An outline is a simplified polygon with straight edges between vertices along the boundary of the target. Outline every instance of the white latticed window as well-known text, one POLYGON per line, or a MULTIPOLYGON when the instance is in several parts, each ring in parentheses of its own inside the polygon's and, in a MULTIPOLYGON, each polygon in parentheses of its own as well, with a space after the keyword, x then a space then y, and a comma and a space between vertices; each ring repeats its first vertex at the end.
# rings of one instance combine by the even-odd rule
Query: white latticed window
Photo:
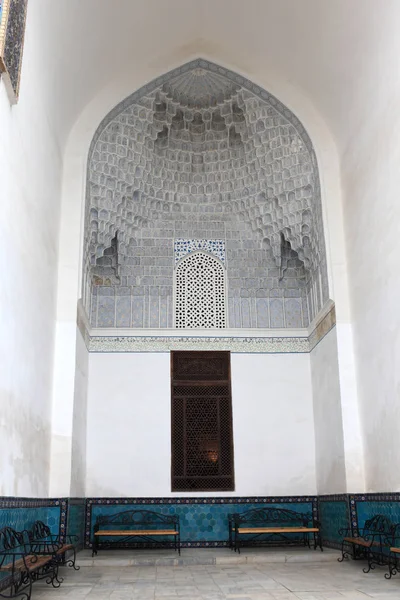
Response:
POLYGON ((181 260, 176 267, 175 278, 175 328, 226 328, 225 291, 225 270, 220 261, 211 255, 200 252, 196 252, 181 260))

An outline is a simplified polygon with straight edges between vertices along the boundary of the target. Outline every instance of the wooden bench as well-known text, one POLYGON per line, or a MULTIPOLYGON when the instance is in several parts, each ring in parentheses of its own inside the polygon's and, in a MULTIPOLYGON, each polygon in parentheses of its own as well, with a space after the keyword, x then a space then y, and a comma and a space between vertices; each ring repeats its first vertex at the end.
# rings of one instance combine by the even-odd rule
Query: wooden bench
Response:
POLYGON ((367 573, 374 568, 375 564, 382 565, 387 561, 387 553, 385 556, 385 547, 388 551, 390 544, 390 540, 393 539, 393 531, 394 525, 386 516, 378 514, 367 520, 362 528, 344 529, 339 529, 339 535, 343 536, 342 545, 342 555, 337 561, 342 562, 350 557, 354 560, 365 559, 368 563, 367 567, 363 568, 363 572, 367 573))
POLYGON ((0 571, 7 574, 1 581, 0 595, 9 598, 23 598, 27 600, 31 598, 33 582, 45 578, 47 583, 51 583, 55 588, 59 587, 62 581, 58 577, 58 565, 55 559, 55 552, 59 545, 37 544, 34 549, 31 544, 28 531, 18 532, 7 526, 0 530, 0 571))
POLYGON ((36 521, 29 532, 30 541, 32 549, 35 551, 37 544, 41 545, 45 544, 56 545, 55 552, 55 557, 60 564, 69 566, 78 571, 80 567, 76 565, 76 545, 79 540, 78 536, 67 534, 63 536, 52 534, 50 528, 41 521, 36 521))
POLYGON ((398 573, 400 569, 399 567, 400 553, 400 523, 395 523, 392 528, 390 540, 387 540, 389 548, 388 563, 388 573, 384 574, 386 579, 391 579, 391 577, 398 573))
POLYGON ((159 546, 164 547, 172 547, 180 553, 180 530, 179 517, 176 515, 166 515, 151 511, 139 509, 116 513, 112 515, 98 516, 95 523, 92 544, 92 556, 96 555, 100 547, 100 537, 109 539, 101 542, 101 547, 105 547, 109 548, 113 546, 121 548, 146 546, 151 547, 159 546), (139 538, 146 544, 136 542, 139 538))
POLYGON ((310 513, 301 513, 285 509, 265 507, 264 508, 254 509, 241 513, 233 513, 228 516, 229 528, 229 546, 240 553, 240 548, 244 546, 267 545, 302 545, 310 547, 310 535, 313 539, 314 550, 319 546, 322 552, 319 522, 315 521, 310 513))

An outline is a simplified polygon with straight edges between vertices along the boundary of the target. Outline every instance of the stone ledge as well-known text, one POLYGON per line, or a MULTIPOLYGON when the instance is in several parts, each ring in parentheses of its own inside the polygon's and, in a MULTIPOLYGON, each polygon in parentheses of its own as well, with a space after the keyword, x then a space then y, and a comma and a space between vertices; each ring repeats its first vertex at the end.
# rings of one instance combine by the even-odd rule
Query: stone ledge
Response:
POLYGON ((186 330, 166 329, 162 330, 130 329, 91 329, 81 303, 78 306, 77 324, 85 342, 88 351, 93 353, 168 352, 172 350, 223 350, 235 353, 263 353, 272 354, 293 353, 297 354, 310 353, 315 347, 336 324, 335 305, 330 300, 308 329, 284 330, 259 330, 228 329, 220 330, 186 330))

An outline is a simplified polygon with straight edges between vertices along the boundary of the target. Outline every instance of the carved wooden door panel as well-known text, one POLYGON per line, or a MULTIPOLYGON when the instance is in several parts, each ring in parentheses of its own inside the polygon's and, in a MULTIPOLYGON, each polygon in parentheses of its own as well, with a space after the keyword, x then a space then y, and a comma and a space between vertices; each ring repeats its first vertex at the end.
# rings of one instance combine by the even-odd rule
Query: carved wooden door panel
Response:
POLYGON ((230 352, 180 352, 171 352, 172 437, 172 491, 223 491, 234 490, 233 449, 232 414, 230 364, 230 352))

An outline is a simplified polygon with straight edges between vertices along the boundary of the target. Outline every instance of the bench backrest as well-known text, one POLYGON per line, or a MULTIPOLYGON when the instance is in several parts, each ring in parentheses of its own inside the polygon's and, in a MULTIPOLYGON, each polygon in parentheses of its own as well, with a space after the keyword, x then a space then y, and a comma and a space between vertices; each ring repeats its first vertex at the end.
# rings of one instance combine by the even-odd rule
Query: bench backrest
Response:
POLYGON ((254 509, 241 513, 234 513, 230 516, 234 522, 239 525, 249 524, 247 525, 280 526, 295 526, 309 527, 313 525, 313 517, 311 513, 302 513, 285 509, 272 508, 264 507, 265 508, 254 509))
POLYGON ((41 521, 36 521, 29 532, 31 540, 44 540, 51 536, 51 531, 49 527, 44 523, 41 521))
POLYGON ((18 532, 10 527, 5 527, 0 530, 0 552, 4 552, 17 549, 25 543, 23 532, 18 532))
POLYGON ((364 536, 369 535, 375 535, 380 534, 386 537, 390 537, 392 534, 394 526, 392 522, 384 515, 380 515, 378 514, 367 520, 362 528, 364 536))
POLYGON ((138 527, 136 528, 164 527, 167 525, 179 525, 179 516, 175 515, 166 515, 146 510, 131 510, 129 511, 121 512, 111 515, 101 515, 96 518, 96 525, 101 528, 103 528, 111 526, 116 529, 120 527, 128 529, 138 527))

